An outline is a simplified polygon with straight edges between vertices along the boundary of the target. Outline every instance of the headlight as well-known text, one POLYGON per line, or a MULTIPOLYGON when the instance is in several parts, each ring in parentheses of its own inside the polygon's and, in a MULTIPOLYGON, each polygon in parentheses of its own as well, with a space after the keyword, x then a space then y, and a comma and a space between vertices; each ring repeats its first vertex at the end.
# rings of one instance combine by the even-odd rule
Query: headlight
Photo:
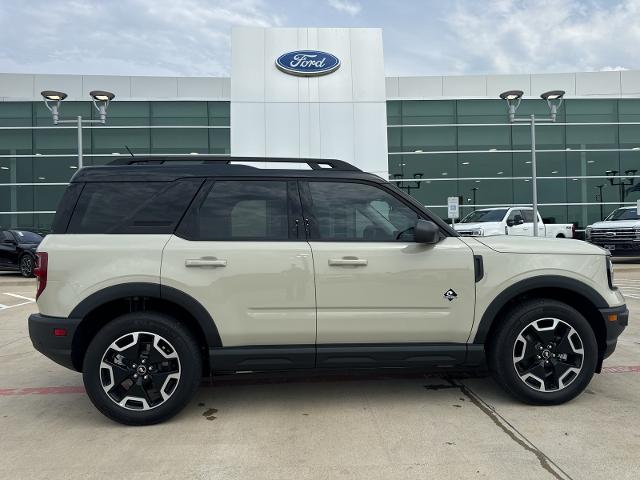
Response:
POLYGON ((585 237, 588 241, 591 237, 592 227, 587 227, 585 231, 585 237))
POLYGON ((606 256, 607 276, 610 289, 614 290, 618 288, 614 286, 614 276, 613 265, 611 259, 612 258, 608 255, 606 256))
POLYGON ((475 229, 471 230, 472 237, 473 236, 483 236, 484 234, 484 230, 481 228, 477 228, 479 229, 475 229))

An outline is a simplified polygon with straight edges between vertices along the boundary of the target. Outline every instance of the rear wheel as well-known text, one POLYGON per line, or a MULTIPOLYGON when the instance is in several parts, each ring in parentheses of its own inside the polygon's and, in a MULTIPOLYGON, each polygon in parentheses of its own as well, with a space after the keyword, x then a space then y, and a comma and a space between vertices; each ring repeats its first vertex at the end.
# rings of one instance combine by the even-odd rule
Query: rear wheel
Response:
POLYGON ((89 397, 98 410, 111 419, 129 425, 147 425, 164 421, 179 412, 189 401, 200 383, 202 368, 198 346, 187 329, 171 317, 155 312, 136 312, 123 315, 106 325, 94 338, 88 348, 83 365, 83 380, 89 397))
POLYGON ((525 402, 533 404, 559 404, 571 400, 584 390, 593 376, 598 358, 598 349, 594 333, 587 320, 577 311, 564 303, 548 299, 540 299, 526 302, 508 312, 502 320, 489 352, 489 360, 492 373, 500 385, 508 392, 525 402))
POLYGON ((34 276, 33 270, 34 272, 35 263, 34 258, 28 254, 24 254, 19 261, 19 266, 20 272, 23 277, 29 278, 34 276))

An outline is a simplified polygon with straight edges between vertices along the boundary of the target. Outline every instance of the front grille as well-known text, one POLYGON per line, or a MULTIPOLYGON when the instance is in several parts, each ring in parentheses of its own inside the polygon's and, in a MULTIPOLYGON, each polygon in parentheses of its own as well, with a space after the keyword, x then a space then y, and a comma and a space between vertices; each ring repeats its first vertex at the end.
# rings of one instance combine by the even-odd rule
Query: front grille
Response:
POLYGON ((640 241, 640 240, 637 236, 635 228, 616 228, 614 229, 593 229, 591 232, 591 238, 592 242, 611 244, 624 242, 624 243, 636 240, 640 241))

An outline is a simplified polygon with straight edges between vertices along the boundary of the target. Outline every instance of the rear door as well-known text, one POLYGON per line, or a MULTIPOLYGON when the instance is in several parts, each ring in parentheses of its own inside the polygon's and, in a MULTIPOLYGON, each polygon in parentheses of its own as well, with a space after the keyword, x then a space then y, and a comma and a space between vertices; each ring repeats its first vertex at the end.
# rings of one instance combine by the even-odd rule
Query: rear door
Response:
MULTIPOLYGON (((526 225, 530 226, 528 235, 533 235, 534 223, 534 217, 532 209, 523 209, 522 214, 526 225)), ((546 236, 546 229, 541 217, 538 212, 538 228, 541 236, 546 236)))
MULTIPOLYGON (((298 359, 269 357, 277 367, 313 366, 314 359, 316 330, 315 295, 311 249, 304 236, 297 182, 285 179, 264 178, 260 179, 222 179, 207 182, 196 198, 177 231, 167 244, 163 254, 161 279, 163 284, 188 293, 207 309, 216 324, 225 352, 231 347, 258 346, 267 349, 276 346, 302 346, 298 359)), ((255 367, 239 358, 246 349, 233 351, 240 369, 251 369, 255 367)), ((268 358, 261 368, 271 368, 268 358)))
POLYGON ((373 344, 466 343, 472 324, 475 299, 474 262, 471 249, 458 237, 446 237, 434 246, 414 243, 412 230, 421 215, 391 191, 378 185, 362 182, 310 180, 302 183, 304 214, 309 224, 309 233, 316 273, 318 365, 323 363, 322 345, 339 344, 373 344))

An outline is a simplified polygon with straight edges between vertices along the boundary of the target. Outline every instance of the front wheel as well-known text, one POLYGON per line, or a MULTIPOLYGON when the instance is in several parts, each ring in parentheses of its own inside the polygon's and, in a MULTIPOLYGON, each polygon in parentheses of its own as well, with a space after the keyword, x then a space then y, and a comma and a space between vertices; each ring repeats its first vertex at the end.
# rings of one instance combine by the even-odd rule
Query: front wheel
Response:
POLYGON ((542 405, 560 404, 569 401, 581 393, 589 383, 594 373, 598 358, 598 349, 595 335, 588 321, 575 309, 561 302, 549 299, 539 299, 525 302, 508 312, 503 319, 489 349, 489 361, 492 372, 497 381, 505 390, 526 403, 542 405))
POLYGON ((109 418, 127 425, 147 425, 161 422, 178 413, 189 401, 195 392, 201 380, 202 363, 197 344, 188 330, 173 318, 156 312, 136 312, 123 315, 112 321, 100 330, 89 345, 83 364, 83 379, 88 396, 97 409, 109 418))

